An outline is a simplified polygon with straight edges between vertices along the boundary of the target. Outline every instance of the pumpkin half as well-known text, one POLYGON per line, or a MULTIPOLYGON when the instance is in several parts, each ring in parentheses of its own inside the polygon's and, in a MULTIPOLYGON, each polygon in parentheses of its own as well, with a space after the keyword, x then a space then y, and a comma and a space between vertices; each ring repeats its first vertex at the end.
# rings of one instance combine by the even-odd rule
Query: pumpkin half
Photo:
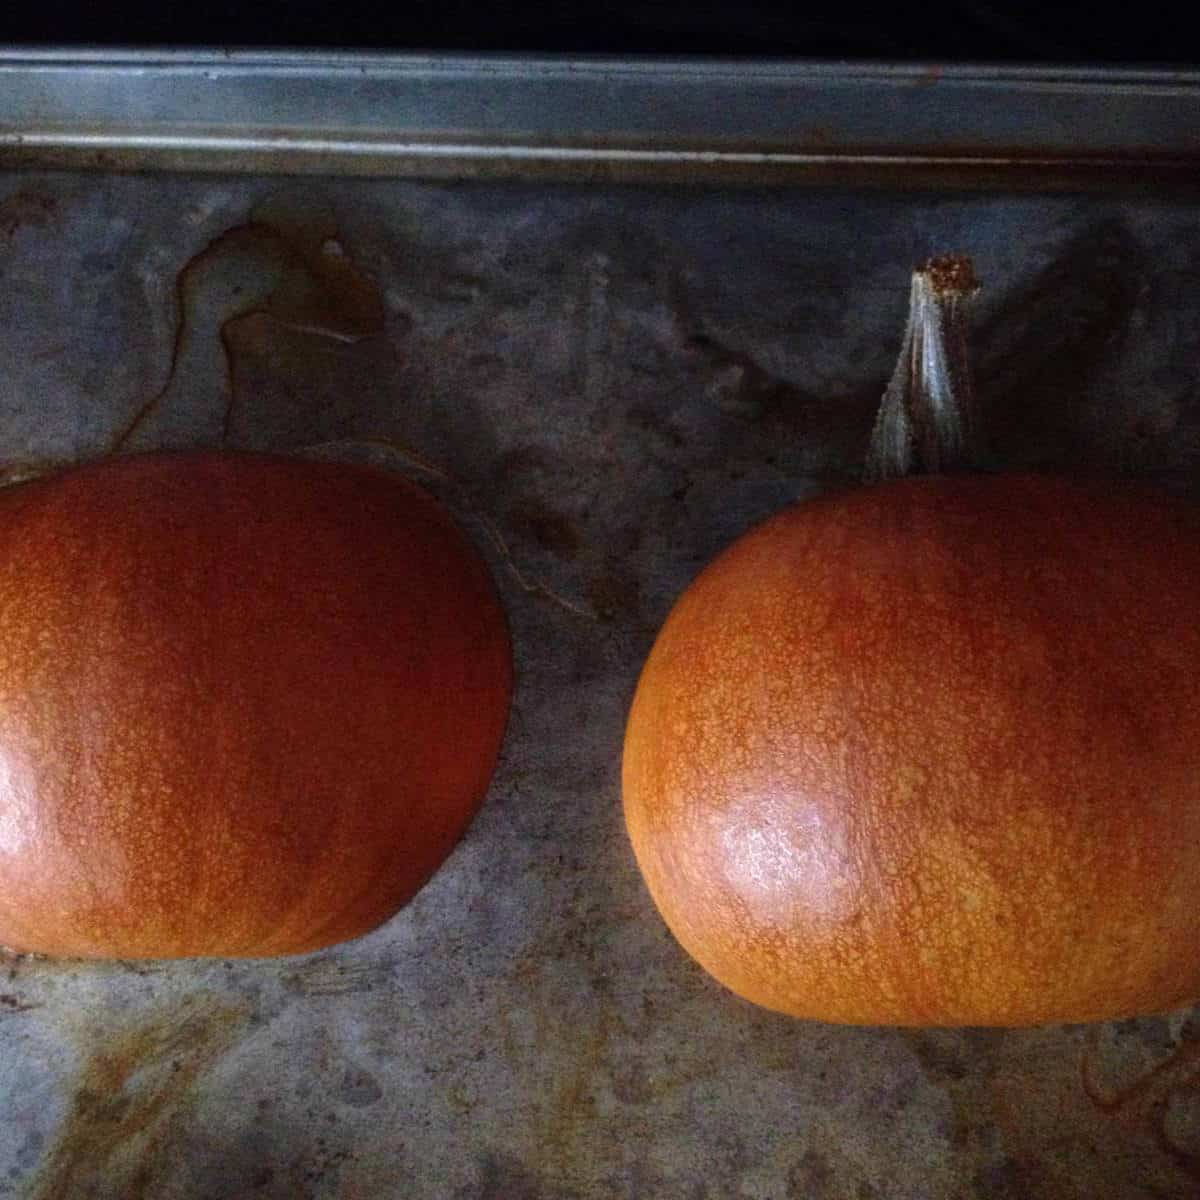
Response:
POLYGON ((628 724, 623 767, 625 815, 634 850, 655 902, 678 940, 711 974, 741 996, 784 1013, 836 1022, 906 1025, 1023 1024, 1097 1019, 1170 1009, 1200 997, 1200 513, 1188 503, 1137 486, 1024 475, 913 478, 825 496, 784 511, 734 544, 697 579, 673 610, 644 668, 628 724))
POLYGON ((425 883, 459 839, 486 791, 507 721, 512 673, 508 630, 485 567, 443 508, 423 490, 381 469, 254 455, 185 452, 112 459, 0 491, 0 943, 16 950, 86 957, 268 956, 307 951, 364 933, 390 917, 425 883))

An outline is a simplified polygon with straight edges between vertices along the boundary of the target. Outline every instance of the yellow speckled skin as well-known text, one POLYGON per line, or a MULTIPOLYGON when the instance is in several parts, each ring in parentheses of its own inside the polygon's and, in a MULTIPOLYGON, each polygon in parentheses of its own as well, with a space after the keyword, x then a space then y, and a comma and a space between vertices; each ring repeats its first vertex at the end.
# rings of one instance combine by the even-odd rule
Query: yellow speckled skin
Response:
POLYGON ((1200 510, 1155 491, 1125 484, 1032 476, 919 478, 826 496, 785 511, 736 542, 695 581, 671 613, 644 668, 628 723, 623 768, 625 818, 639 864, 662 915, 683 946, 718 980, 753 1002, 797 1016, 837 1022, 908 1025, 1016 1025, 1100 1019, 1170 1009, 1200 998, 1200 510))
POLYGON ((485 567, 435 499, 394 474, 370 468, 252 455, 196 453, 112 459, 0 492, 0 945, 53 955, 136 958, 279 955, 306 951, 364 933, 392 915, 417 891, 455 845, 485 793, 506 724, 512 672, 508 630, 485 567))

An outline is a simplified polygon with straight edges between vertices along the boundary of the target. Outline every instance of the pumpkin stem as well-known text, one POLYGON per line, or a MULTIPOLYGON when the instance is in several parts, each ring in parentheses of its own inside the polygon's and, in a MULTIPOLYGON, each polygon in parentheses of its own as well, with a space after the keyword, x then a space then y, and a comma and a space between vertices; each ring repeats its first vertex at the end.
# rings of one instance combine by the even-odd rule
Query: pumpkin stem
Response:
POLYGON ((977 466, 979 455, 975 426, 975 403, 967 338, 968 304, 979 288, 970 258, 962 255, 947 255, 933 258, 913 273, 908 318, 900 354, 878 412, 864 470, 866 481, 877 481, 923 473, 939 473, 977 466))

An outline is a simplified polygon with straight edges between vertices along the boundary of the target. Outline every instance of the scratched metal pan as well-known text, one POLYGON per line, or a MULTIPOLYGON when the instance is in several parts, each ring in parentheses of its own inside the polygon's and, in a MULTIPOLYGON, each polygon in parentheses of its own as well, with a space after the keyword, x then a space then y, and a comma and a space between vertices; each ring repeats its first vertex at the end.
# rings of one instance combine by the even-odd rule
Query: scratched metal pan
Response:
POLYGON ((1200 140, 1200 73, 1194 71, 636 60, 288 53, 98 52, 0 51, 0 164, 189 169, 495 179, 670 180, 693 182, 836 180, 1051 187, 1121 181, 1138 185, 1193 176, 1200 140))
POLYGON ((939 249, 971 252, 984 283, 974 320, 978 391, 997 464, 1088 467, 1146 476, 1195 495, 1200 477, 1200 206, 1191 188, 1200 126, 1196 77, 1180 74, 279 56, 64 56, 39 52, 0 61, 0 468, 7 479, 123 448, 216 444, 371 459, 419 478, 448 502, 491 563, 513 627, 520 683, 503 757, 486 805, 459 848, 410 907, 369 938, 284 962, 85 963, 0 960, 0 1196, 37 1200, 391 1200, 1186 1200, 1200 1192, 1200 1022, 1191 1011, 1080 1029, 901 1031, 798 1023, 751 1008, 711 982, 671 941, 646 895, 623 833, 618 789, 622 724, 640 665, 677 591, 731 538, 781 505, 853 478, 900 339, 912 262, 939 249), (340 247, 344 269, 323 280, 280 270, 280 244, 298 237, 340 247))

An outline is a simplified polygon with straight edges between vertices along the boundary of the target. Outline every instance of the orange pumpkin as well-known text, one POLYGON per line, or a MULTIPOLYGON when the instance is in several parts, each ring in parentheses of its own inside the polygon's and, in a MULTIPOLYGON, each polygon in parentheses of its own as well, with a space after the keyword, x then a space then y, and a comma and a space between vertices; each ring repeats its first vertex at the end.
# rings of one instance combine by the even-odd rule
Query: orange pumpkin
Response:
POLYGON ((1168 1009, 1200 999, 1200 519, 1200 509, 1152 489, 1104 481, 1003 474, 916 477, 833 493, 783 512, 739 540, 702 573, 675 606, 645 665, 628 722, 623 765, 624 813, 637 860, 660 912, 680 942, 712 975, 743 997, 788 1014, 837 1022, 905 1025, 1024 1024, 1099 1019, 1168 1009))
POLYGON ((100 957, 260 956, 298 953, 360 935, 389 918, 424 884, 458 841, 485 793, 505 729, 513 671, 507 627, 485 567, 441 506, 422 489, 377 468, 251 455, 188 453, 111 459, 0 492, 0 945, 53 955, 100 957))

